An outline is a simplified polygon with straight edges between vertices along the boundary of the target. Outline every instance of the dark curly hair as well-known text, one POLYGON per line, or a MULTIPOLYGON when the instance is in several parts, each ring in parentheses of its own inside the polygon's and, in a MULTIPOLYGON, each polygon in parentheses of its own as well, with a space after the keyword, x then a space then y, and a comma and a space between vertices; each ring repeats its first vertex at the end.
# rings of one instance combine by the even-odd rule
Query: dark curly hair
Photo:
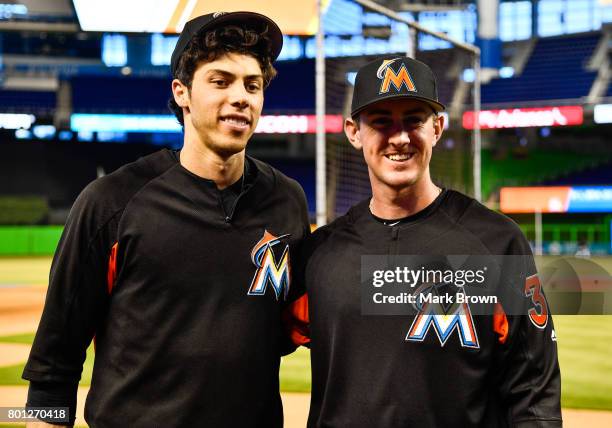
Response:
MULTIPOLYGON (((184 52, 179 59, 177 67, 173 77, 179 80, 191 90, 194 74, 199 65, 203 62, 212 62, 226 54, 231 53, 250 55, 257 60, 262 70, 265 88, 276 75, 276 69, 272 66, 271 45, 270 40, 267 34, 267 29, 242 28, 235 25, 228 25, 203 32, 198 33, 192 38, 184 52)), ((175 115, 180 124, 184 126, 183 110, 176 102, 172 96, 168 102, 168 106, 175 115)))

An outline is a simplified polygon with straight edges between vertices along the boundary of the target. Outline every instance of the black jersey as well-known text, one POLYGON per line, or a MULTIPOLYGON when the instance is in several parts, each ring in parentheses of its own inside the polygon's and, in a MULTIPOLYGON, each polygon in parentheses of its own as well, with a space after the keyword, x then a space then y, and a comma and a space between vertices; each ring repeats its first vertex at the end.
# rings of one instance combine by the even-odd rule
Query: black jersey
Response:
MULTIPOLYGON (((221 194, 212 181, 200 178, 181 166, 173 152, 165 150, 146 157, 90 184, 80 195, 72 209, 52 264, 49 288, 43 315, 23 377, 37 384, 73 385, 73 393, 80 377, 86 349, 94 336, 96 353, 91 387, 85 407, 85 418, 91 427, 194 427, 281 427, 283 419, 278 380, 279 358, 285 347, 280 319, 283 308, 292 297, 289 274, 294 249, 309 229, 305 196, 299 185, 268 165, 247 157, 252 177, 232 205, 225 209, 221 194)), ((59 405, 51 395, 37 391, 30 395, 29 406, 59 405)))
POLYGON ((560 398, 560 376, 551 318, 536 327, 527 316, 513 316, 502 313, 472 316, 479 343, 465 345, 460 328, 447 331, 448 336, 441 340, 437 326, 431 325, 418 340, 410 341, 408 335, 416 316, 363 316, 360 292, 361 255, 444 255, 461 254, 484 255, 525 255, 532 261, 529 245, 514 222, 457 192, 445 190, 429 207, 394 226, 385 225, 373 217, 366 201, 355 206, 344 216, 314 232, 307 246, 304 274, 309 306, 312 372, 312 394, 308 427, 376 428, 417 427, 561 427, 560 398))

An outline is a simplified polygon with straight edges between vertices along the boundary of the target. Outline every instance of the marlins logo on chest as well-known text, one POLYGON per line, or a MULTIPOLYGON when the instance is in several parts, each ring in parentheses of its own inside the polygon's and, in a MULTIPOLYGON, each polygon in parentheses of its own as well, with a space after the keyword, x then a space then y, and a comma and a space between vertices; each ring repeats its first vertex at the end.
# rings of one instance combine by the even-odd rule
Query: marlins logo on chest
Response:
POLYGON ((252 249, 251 255, 251 259, 253 263, 257 268, 248 291, 248 295, 264 295, 269 284, 273 287, 277 301, 281 295, 286 299, 290 286, 290 272, 289 245, 286 245, 283 251, 279 262, 277 263, 273 249, 273 247, 280 243, 282 239, 291 235, 289 234, 281 235, 277 237, 265 230, 263 236, 252 249))
POLYGON ((401 92, 403 86, 408 91, 413 92, 417 92, 416 87, 404 64, 403 63, 397 72, 392 68, 392 64, 399 59, 393 59, 391 60, 384 60, 377 71, 377 77, 382 80, 381 85, 379 90, 379 94, 389 93, 392 85, 397 92, 401 92))
MULTIPOLYGON (((434 330, 439 340, 442 347, 444 346, 455 329, 458 332, 460 343, 462 347, 479 349, 480 347, 471 311, 467 303, 453 303, 446 308, 434 299, 429 302, 418 306, 419 312, 415 318, 409 330, 405 340, 412 342, 423 342, 429 330, 434 330)), ((435 286, 425 285, 415 291, 414 295, 437 295, 437 290, 435 286)), ((465 295, 465 291, 461 288, 457 288, 457 294, 465 295)))

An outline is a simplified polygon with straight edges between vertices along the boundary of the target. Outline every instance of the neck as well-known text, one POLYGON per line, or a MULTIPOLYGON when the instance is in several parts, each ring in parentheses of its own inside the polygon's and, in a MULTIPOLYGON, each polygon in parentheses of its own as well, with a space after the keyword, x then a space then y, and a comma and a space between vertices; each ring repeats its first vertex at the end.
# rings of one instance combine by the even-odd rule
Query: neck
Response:
POLYGON ((239 180, 244 172, 245 153, 244 150, 238 153, 225 157, 199 146, 186 143, 180 153, 180 164, 186 169, 197 176, 214 181, 219 189, 223 189, 233 184, 239 180))
POLYGON ((374 216, 384 219, 397 219, 404 218, 417 213, 431 204, 439 195, 442 191, 430 180, 422 184, 417 183, 400 189, 395 189, 387 187, 379 189, 373 189, 373 196, 370 203, 370 210, 374 216))

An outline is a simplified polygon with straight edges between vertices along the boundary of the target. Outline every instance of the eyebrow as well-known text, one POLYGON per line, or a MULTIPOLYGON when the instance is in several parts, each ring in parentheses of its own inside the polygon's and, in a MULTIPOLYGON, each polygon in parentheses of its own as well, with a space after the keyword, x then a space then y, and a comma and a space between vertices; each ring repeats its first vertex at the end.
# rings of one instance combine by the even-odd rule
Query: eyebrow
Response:
MULTIPOLYGON (((229 77, 233 77, 237 76, 235 74, 225 70, 221 69, 212 69, 207 71, 207 75, 215 74, 216 73, 229 77)), ((245 80, 257 79, 259 78, 263 80, 263 75, 261 74, 252 74, 254 75, 249 75, 245 76, 245 80)))

